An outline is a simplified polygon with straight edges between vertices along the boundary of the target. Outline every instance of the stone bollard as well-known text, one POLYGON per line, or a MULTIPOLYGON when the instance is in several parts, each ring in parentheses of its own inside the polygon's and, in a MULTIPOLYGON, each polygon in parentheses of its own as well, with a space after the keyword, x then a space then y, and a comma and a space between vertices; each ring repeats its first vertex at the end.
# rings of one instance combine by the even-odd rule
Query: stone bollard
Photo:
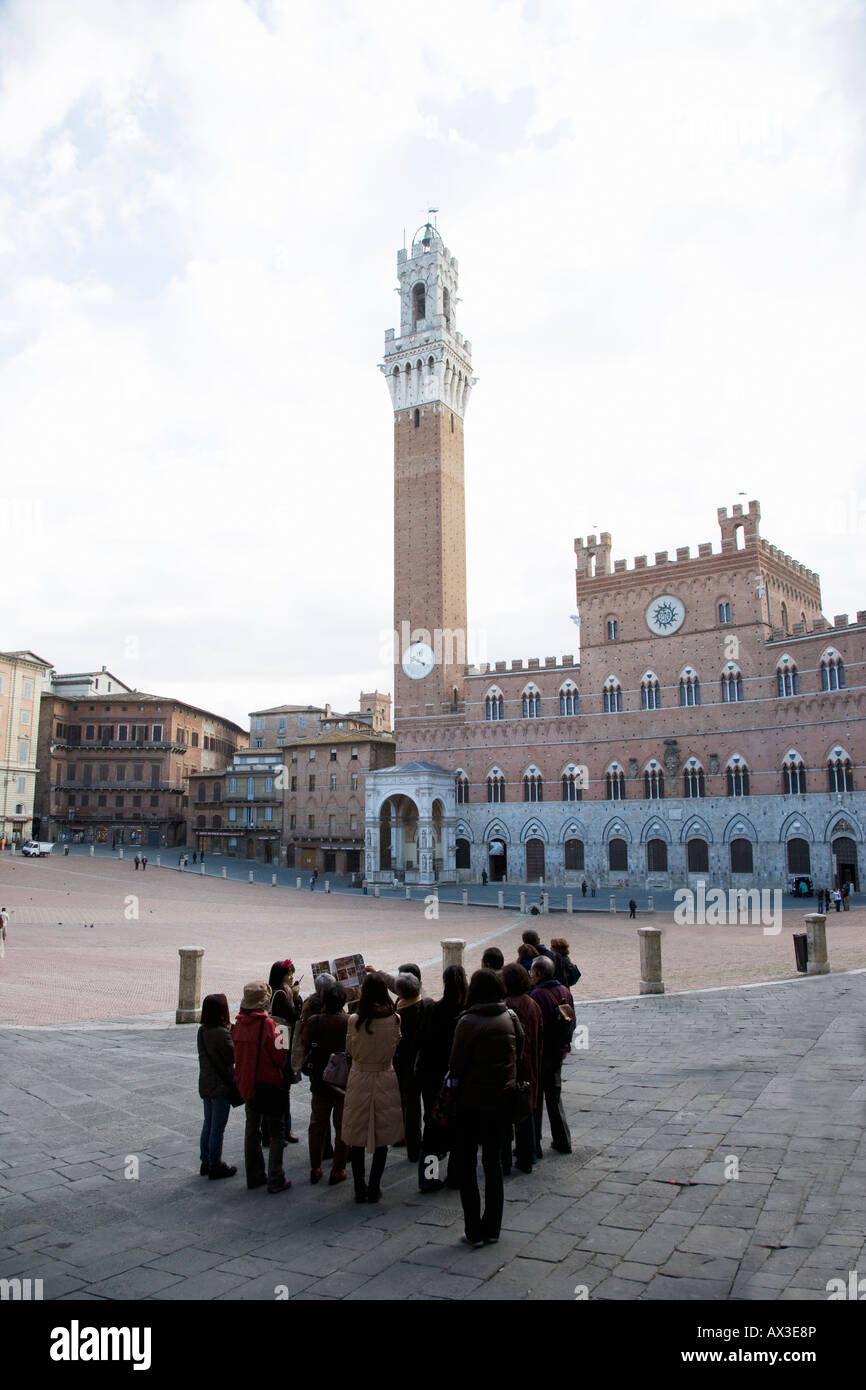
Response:
POLYGON ((254 881, 254 870, 249 870, 248 882, 252 884, 254 881))
POLYGON ((200 875, 204 875, 205 873, 205 867, 203 863, 201 863, 199 869, 200 875))
POLYGON ((325 880, 324 885, 324 893, 330 893, 330 884, 328 880, 325 880))
MULTIPOLYGON (((11 851, 13 858, 16 853, 16 844, 14 839, 11 844, 11 851)), ((91 846, 91 853, 93 853, 93 850, 91 846)))
POLYGON ((300 890, 302 885, 302 880, 299 875, 296 879, 296 889, 300 890))
POLYGON ((276 873, 272 873, 271 882, 272 886, 277 886, 277 877, 276 873))
POLYGON ((180 959, 178 997, 178 1004, 176 1012, 176 1024, 195 1023, 200 1022, 202 962, 204 948, 179 948, 178 952, 180 959))
MULTIPOLYGON (((95 848, 92 844, 90 847, 89 853, 90 851, 90 856, 93 856, 95 852, 95 848)), ((157 858, 157 865, 158 863, 159 862, 157 858)))
POLYGON ((156 861, 156 865, 157 867, 161 867, 161 857, 157 854, 156 861))
POLYGON ((405 897, 407 900, 411 899, 411 888, 407 885, 405 888, 405 897))
POLYGON ((647 910, 650 914, 654 912, 654 897, 649 894, 647 904, 647 910))
POLYGON ((520 913, 526 915, 526 895, 525 891, 521 891, 520 896, 520 913))
POLYGON ((464 966, 464 957, 465 943, 464 939, 450 938, 441 940, 443 971, 450 965, 464 966))
POLYGON ((639 928, 637 933, 640 941, 640 994, 664 994, 664 987, 662 976, 661 943, 661 930, 652 928, 639 928))
POLYGON ((610 895, 609 902, 610 906, 609 907, 609 912, 615 914, 617 910, 616 906, 616 902, 615 895, 610 895))
POLYGON ((569 914, 573 913, 573 894, 567 894, 566 899, 566 912, 569 914))
POLYGON ((542 914, 549 914, 549 893, 545 889, 541 895, 541 910, 542 914))
POLYGON ((376 882, 373 889, 373 894, 375 898, 380 898, 380 885, 376 882))
POLYGON ((468 906, 469 896, 468 890, 463 889, 462 894, 462 901, 464 906, 468 906))
POLYGON ((812 975, 829 973, 829 966, 826 937, 826 915, 813 913, 805 915, 805 921, 807 936, 807 974, 812 975))
POLYGON ((504 909, 504 890, 498 890, 497 897, 497 907, 500 909, 504 909))
POLYGON ((227 879, 227 871, 226 866, 223 866, 221 871, 221 875, 223 879, 227 879))
POLYGON ((122 846, 118 851, 118 858, 123 861, 124 856, 124 852, 122 846))

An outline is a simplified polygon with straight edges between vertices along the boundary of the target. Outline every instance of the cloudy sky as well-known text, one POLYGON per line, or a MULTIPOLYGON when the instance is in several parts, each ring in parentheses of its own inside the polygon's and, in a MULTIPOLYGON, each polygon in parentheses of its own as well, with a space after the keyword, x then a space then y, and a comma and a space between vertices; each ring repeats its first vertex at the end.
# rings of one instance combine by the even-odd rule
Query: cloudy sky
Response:
POLYGON ((245 723, 248 710, 284 700, 354 707, 360 688, 391 689, 381 646, 392 621, 392 409, 379 369, 385 328, 398 325, 395 255, 433 206, 461 276, 460 318, 479 379, 467 414, 466 455, 470 622, 492 660, 574 651, 574 536, 610 529, 615 558, 718 539, 715 507, 759 497, 766 537, 821 573, 825 614, 866 607, 863 334, 866 317, 866 10, 853 0, 438 0, 435 7, 380 0, 8 0, 0 5, 0 501, 5 648, 30 647, 65 671, 106 666, 138 688, 181 696, 245 723))

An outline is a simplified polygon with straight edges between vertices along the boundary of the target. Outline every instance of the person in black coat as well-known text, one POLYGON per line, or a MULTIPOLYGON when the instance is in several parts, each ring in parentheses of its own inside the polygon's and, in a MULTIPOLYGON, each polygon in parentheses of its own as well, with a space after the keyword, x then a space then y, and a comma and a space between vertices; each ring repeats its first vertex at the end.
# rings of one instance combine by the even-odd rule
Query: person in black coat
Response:
POLYGON ((425 1120, 418 1164, 419 1190, 425 1193, 442 1189, 443 1181, 453 1188, 459 1186, 456 1155, 451 1130, 433 1121, 432 1112, 447 1072, 457 1020, 464 1007, 468 988, 466 974, 462 966, 451 965, 443 973, 443 994, 441 999, 426 1009, 418 1035, 415 1069, 417 1082, 423 1099, 425 1120), (440 1161, 447 1152, 449 1157, 445 1180, 439 1175, 440 1161), (434 1170, 429 1160, 432 1155, 438 1159, 434 1170))
MULTIPOLYGON (((280 1027, 287 1049, 287 1081, 293 1075, 290 1060, 294 1032, 301 1013, 301 1006, 299 998, 299 986, 294 981, 294 964, 289 958, 272 965, 268 981, 272 994, 269 1010, 271 1016, 280 1027)), ((287 1084, 286 1095, 286 1139, 288 1143, 298 1143, 300 1138, 292 1132, 291 1113, 291 1088, 287 1084)), ((269 1134, 266 1117, 262 1118, 262 1142, 269 1145, 269 1134)))

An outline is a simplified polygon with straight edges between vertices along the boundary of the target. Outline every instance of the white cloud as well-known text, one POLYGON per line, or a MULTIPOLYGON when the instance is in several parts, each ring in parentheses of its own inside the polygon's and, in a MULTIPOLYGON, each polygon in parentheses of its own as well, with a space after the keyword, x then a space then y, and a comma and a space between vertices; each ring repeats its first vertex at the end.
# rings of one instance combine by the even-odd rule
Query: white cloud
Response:
POLYGON ((396 324, 395 249, 437 202, 444 235, 461 266, 460 325, 473 342, 479 380, 466 421, 470 624, 486 628, 491 658, 573 650, 573 535, 608 528, 622 556, 715 538, 715 508, 743 489, 763 502, 765 535, 823 574, 827 612, 863 605, 863 416, 860 378, 864 270, 862 10, 842 1, 798 6, 723 0, 711 5, 442 2, 432 11, 385 0, 375 6, 207 0, 13 4, 2 10, 0 371, 4 514, 24 519, 3 541, 18 596, 35 600, 12 614, 8 643, 34 647, 67 669, 105 662, 143 687, 187 694, 244 722, 247 709, 288 699, 352 706, 362 684, 390 682, 377 663, 381 629, 391 627, 391 432, 389 399, 376 369, 385 328, 396 324), (16 503, 36 490, 43 505, 39 531, 16 503), (138 636, 142 655, 134 672, 123 664, 126 636, 138 636))

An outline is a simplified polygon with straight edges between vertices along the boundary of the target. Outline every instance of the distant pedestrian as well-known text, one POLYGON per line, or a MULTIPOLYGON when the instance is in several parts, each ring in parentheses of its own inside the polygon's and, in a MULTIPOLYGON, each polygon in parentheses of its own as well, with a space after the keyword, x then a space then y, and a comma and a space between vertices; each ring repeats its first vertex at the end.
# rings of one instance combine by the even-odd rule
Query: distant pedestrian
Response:
POLYGON ((850 882, 846 881, 842 888, 842 906, 844 911, 849 911, 850 882))
POLYGON ((199 855, 199 862, 203 865, 205 861, 205 852, 202 850, 199 855))
POLYGON ((140 856, 136 853, 134 860, 135 870, 138 871, 140 866, 140 856))
POLYGON ((181 869, 183 861, 183 856, 179 854, 178 859, 178 869, 181 869))
POLYGON ((196 864, 197 860, 197 855, 195 851, 193 853, 192 860, 194 865, 196 864))
POLYGON ((587 894, 588 886, 586 880, 584 879, 581 884, 581 893, 584 898, 587 894))
POLYGON ((146 870, 147 864, 147 857, 142 856, 141 862, 142 870, 146 870))
POLYGON ((591 895, 592 899, 596 897, 596 881, 593 879, 590 884, 591 895))
POLYGON ((0 959, 5 958, 5 946, 7 935, 7 926, 9 918, 5 907, 0 908, 0 959))
POLYGON ((833 897, 836 912, 838 913, 841 909, 843 900, 841 890, 838 888, 834 890, 833 897))
POLYGON ((636 916, 636 909, 637 905, 635 900, 633 898, 629 900, 629 918, 633 920, 636 916))
POLYGON ((481 880, 482 886, 487 886, 488 880, 488 875, 486 869, 483 869, 481 875, 481 880))
POLYGON ((823 901, 823 888, 819 887, 816 894, 817 904, 817 909, 819 913, 823 913, 824 908, 823 901))
POLYGON ((310 890, 314 892, 318 877, 318 870, 314 870, 310 880, 310 890))

